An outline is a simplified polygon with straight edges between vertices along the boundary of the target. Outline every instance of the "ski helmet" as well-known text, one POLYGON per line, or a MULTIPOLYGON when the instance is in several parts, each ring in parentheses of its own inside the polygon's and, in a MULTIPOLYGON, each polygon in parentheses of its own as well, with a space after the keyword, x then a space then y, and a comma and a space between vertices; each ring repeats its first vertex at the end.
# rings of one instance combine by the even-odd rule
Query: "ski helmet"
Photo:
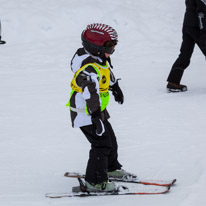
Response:
POLYGON ((112 54, 114 51, 114 47, 117 43, 118 39, 118 36, 116 30, 109 26, 104 24, 98 23, 95 23, 88 25, 84 31, 83 31, 81 36, 82 42, 82 44, 87 51, 96 56, 104 56, 105 52, 106 53, 112 54))

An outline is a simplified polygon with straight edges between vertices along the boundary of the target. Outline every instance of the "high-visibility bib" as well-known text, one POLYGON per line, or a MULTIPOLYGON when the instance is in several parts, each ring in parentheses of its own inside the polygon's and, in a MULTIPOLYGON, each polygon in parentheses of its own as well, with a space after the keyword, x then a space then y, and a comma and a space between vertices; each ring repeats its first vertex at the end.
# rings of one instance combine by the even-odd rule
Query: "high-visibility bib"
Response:
MULTIPOLYGON (((78 86, 76 82, 76 78, 78 77, 79 73, 85 70, 88 66, 92 66, 96 72, 99 78, 99 91, 101 102, 101 111, 103 111, 105 109, 109 102, 109 90, 110 74, 110 70, 107 62, 105 66, 100 65, 96 63, 91 63, 87 64, 82 67, 75 73, 71 83, 72 92, 71 93, 71 97, 74 91, 82 93, 83 92, 81 87, 78 86)), ((87 106, 84 111, 88 114, 87 110, 87 106)), ((68 102, 67 106, 70 106, 70 102, 68 102)))

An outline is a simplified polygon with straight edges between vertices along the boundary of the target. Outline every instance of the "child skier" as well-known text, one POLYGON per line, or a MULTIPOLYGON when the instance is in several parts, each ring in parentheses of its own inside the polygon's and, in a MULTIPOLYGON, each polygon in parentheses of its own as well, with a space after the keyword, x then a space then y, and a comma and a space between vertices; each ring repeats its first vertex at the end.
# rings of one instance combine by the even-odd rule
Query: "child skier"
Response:
POLYGON ((167 88, 169 92, 182 92, 187 91, 187 86, 185 85, 180 84, 181 79, 183 75, 184 70, 189 66, 191 57, 194 49, 195 44, 197 44, 205 57, 206 55, 206 0, 187 0, 185 1, 186 5, 186 10, 183 25, 182 33, 183 37, 182 46, 181 44, 180 54, 176 61, 174 63, 168 77, 167 82, 168 80, 167 88))
POLYGON ((91 148, 86 171, 85 182, 86 186, 89 191, 111 191, 116 190, 116 186, 114 182, 108 181, 108 177, 123 177, 131 176, 131 174, 120 168, 123 166, 118 162, 117 144, 116 137, 111 125, 108 120, 109 116, 106 108, 109 102, 109 90, 111 90, 117 103, 123 104, 124 100, 123 94, 116 79, 111 71, 112 66, 111 63, 110 56, 114 51, 118 41, 118 36, 116 31, 110 26, 103 24, 90 24, 82 33, 81 37, 83 48, 79 48, 72 59, 71 64, 71 70, 75 73, 71 83, 72 90, 70 99, 67 105, 70 109, 71 119, 73 127, 79 127, 88 140, 91 144, 91 148))

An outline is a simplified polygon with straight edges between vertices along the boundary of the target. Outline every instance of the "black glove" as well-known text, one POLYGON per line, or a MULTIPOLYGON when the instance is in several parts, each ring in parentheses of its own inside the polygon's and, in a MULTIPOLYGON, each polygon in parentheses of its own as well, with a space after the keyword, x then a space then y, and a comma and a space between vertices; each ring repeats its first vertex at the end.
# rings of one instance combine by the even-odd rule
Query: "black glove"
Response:
POLYGON ((93 112, 91 116, 92 116, 92 122, 94 126, 96 129, 96 133, 98 136, 102 136, 103 135, 105 131, 104 124, 101 118, 100 111, 100 107, 97 111, 93 112))
POLYGON ((200 35, 199 41, 199 45, 201 49, 206 49, 206 33, 204 32, 203 31, 200 35))
POLYGON ((119 86, 118 81, 112 86, 110 86, 110 91, 111 89, 113 96, 114 94, 115 102, 116 100, 119 104, 123 104, 124 100, 124 97, 122 91, 119 86))

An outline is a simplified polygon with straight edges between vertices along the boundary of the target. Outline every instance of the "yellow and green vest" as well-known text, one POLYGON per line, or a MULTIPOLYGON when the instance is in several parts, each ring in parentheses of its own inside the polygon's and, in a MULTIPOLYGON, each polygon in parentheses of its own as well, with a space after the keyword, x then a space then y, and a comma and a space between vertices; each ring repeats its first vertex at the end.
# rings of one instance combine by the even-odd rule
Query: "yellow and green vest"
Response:
MULTIPOLYGON (((83 92, 81 87, 78 86, 76 82, 76 79, 80 73, 80 72, 84 71, 88 66, 93 67, 97 74, 99 79, 99 93, 101 101, 101 111, 103 111, 107 106, 109 102, 109 89, 110 75, 110 71, 109 66, 107 61, 105 66, 95 63, 89 63, 83 66, 75 73, 71 83, 71 87, 72 89, 70 99, 74 92, 78 92, 81 93, 83 92)), ((85 105, 85 111, 87 115, 88 113, 87 108, 85 105)), ((70 100, 66 105, 70 107, 70 100)))

